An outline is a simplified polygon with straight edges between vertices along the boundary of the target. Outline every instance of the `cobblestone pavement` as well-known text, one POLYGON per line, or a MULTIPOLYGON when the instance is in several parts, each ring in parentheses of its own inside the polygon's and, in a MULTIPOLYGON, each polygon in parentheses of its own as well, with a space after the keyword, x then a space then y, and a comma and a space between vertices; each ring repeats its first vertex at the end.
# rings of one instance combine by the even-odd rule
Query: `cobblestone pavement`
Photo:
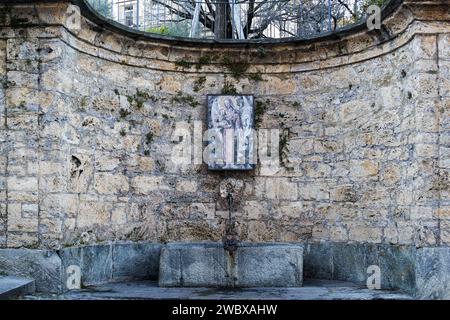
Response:
POLYGON ((202 288, 159 288, 156 282, 148 281, 112 283, 88 288, 78 291, 74 291, 58 295, 44 295, 40 294, 31 296, 25 296, 20 299, 33 300, 94 300, 139 299, 212 299, 226 300, 231 299, 258 300, 269 300, 273 299, 292 300, 375 300, 383 299, 390 300, 396 299, 401 300, 413 299, 408 295, 397 291, 369 290, 359 285, 352 283, 339 281, 319 280, 309 280, 304 282, 304 287, 298 288, 258 288, 236 289, 202 288))

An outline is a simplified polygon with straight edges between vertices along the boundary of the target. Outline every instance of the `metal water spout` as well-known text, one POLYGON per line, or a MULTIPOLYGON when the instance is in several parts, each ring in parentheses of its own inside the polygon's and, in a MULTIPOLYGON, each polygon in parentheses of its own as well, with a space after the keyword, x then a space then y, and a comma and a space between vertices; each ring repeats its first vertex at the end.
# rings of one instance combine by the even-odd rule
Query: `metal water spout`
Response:
POLYGON ((228 205, 228 220, 226 225, 225 234, 223 238, 223 245, 225 250, 232 254, 237 250, 238 244, 238 237, 235 226, 235 222, 232 216, 233 200, 233 195, 231 191, 232 187, 231 184, 228 189, 226 200, 228 205))

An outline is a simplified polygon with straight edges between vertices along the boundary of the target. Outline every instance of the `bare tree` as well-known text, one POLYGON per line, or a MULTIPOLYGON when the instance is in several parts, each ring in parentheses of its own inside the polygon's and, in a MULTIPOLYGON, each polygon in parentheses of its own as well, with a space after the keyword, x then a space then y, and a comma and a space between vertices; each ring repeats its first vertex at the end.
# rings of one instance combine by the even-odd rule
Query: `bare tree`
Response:
MULTIPOLYGON (((146 14, 146 25, 145 29, 150 32, 158 32, 166 34, 196 37, 213 37, 217 39, 250 39, 296 37, 307 38, 319 33, 335 31, 339 28, 364 18, 367 7, 372 4, 381 5, 389 0, 139 0, 143 4, 146 14)), ((120 3, 129 2, 136 2, 137 0, 121 0, 120 3)))

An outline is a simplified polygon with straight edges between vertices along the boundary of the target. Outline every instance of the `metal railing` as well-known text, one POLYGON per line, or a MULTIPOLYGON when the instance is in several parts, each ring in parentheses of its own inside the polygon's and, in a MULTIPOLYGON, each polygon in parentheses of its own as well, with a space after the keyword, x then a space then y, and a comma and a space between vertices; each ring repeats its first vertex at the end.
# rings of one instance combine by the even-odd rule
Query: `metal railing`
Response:
POLYGON ((301 39, 310 38, 328 32, 336 31, 346 26, 357 23, 366 17, 366 10, 371 4, 381 6, 390 0, 191 0, 86 0, 100 15, 137 30, 162 35, 198 39, 262 39, 297 38, 301 39))

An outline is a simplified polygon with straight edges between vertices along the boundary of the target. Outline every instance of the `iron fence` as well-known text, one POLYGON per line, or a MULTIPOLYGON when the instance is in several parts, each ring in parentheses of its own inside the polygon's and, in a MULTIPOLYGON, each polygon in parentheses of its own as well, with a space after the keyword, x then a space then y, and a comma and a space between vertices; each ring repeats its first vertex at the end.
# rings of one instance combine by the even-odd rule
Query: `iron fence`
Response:
POLYGON ((228 39, 297 38, 310 38, 326 32, 335 31, 341 28, 358 22, 365 18, 367 9, 371 4, 381 6, 389 0, 86 0, 100 15, 135 29, 151 33, 178 37, 228 39))

